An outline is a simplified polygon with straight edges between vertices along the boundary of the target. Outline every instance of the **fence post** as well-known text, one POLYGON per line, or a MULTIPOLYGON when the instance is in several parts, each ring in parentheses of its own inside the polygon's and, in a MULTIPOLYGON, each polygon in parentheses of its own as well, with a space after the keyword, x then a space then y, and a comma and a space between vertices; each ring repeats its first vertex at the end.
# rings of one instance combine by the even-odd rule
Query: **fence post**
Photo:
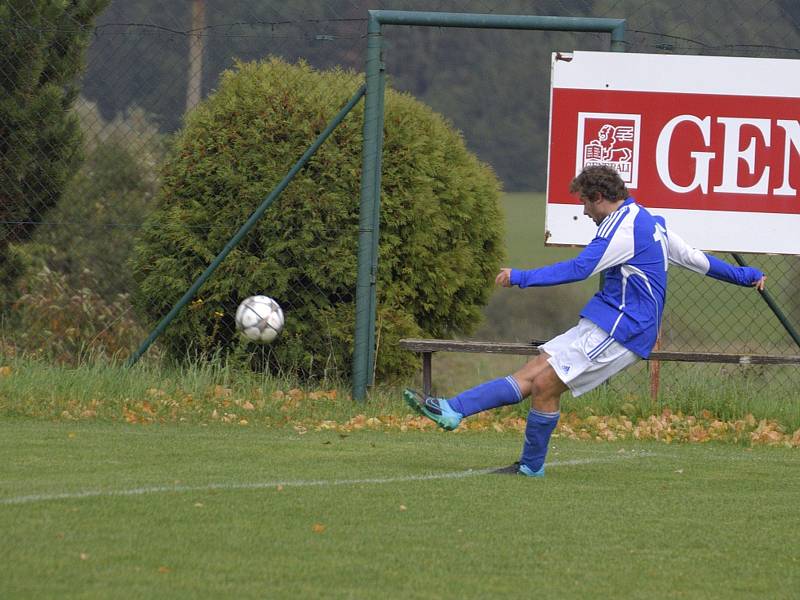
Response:
POLYGON ((356 291, 356 315, 353 363, 353 398, 358 401, 364 400, 370 372, 370 357, 375 352, 370 349, 370 340, 374 341, 374 303, 377 273, 373 257, 377 256, 378 229, 379 215, 375 215, 379 182, 377 175, 380 147, 379 131, 382 130, 383 119, 381 95, 382 89, 381 61, 382 29, 380 21, 369 10, 366 74, 366 92, 364 112, 363 149, 359 227, 358 268, 356 291))
POLYGON ((381 182, 385 88, 385 66, 383 59, 381 46, 379 60, 378 83, 378 99, 379 97, 377 136, 375 165, 373 209, 372 250, 371 275, 372 288, 370 295, 370 305, 369 332, 370 336, 368 344, 369 356, 366 363, 368 368, 368 385, 374 385, 378 346, 376 339, 377 287, 379 256, 379 239, 381 208, 381 182))

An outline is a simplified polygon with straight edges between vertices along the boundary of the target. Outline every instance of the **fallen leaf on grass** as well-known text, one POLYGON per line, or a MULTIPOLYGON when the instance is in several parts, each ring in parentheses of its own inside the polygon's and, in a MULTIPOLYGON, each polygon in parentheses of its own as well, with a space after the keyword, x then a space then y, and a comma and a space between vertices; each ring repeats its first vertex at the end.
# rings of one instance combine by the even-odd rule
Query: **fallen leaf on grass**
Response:
POLYGON ((320 534, 324 532, 326 528, 326 526, 320 523, 315 523, 312 527, 312 532, 320 534))
POLYGON ((214 387, 213 392, 213 397, 218 398, 227 398, 233 395, 233 389, 216 384, 214 387))
POLYGON ((10 376, 12 372, 12 368, 9 366, 4 366, 0 367, 0 377, 3 377, 10 376))
POLYGON ((161 566, 158 568, 158 572, 164 574, 169 573, 173 570, 172 569, 166 566, 161 566))
POLYGON ((134 412, 130 410, 126 407, 123 407, 122 411, 124 417, 127 422, 131 424, 135 424, 139 422, 139 417, 134 412))

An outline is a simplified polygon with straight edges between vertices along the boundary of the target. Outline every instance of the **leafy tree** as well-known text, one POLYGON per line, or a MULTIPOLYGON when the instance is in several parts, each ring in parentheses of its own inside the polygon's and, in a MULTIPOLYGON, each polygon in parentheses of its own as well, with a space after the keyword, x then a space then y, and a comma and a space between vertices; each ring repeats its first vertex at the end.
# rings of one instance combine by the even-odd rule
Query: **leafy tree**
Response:
POLYGON ((69 111, 77 94, 76 79, 83 67, 82 58, 91 33, 88 25, 110 0, 6 0, 0 6, 0 293, 7 294, 10 285, 18 274, 19 265, 8 258, 8 244, 27 240, 50 209, 57 204, 66 184, 81 158, 81 134, 77 117, 69 111))
MULTIPOLYGON (((153 324, 167 312, 283 176, 361 83, 358 75, 343 71, 317 72, 303 62, 294 66, 275 58, 257 63, 242 63, 224 74, 217 91, 190 114, 163 169, 157 205, 136 248, 134 271, 139 284, 133 303, 153 324)), ((498 180, 492 171, 467 151, 460 135, 441 117, 409 95, 386 90, 380 250, 378 275, 378 375, 384 377, 406 375, 417 367, 415 357, 397 348, 397 338, 424 335, 439 337, 472 330, 478 325, 503 253, 498 180)), ((233 330, 232 318, 239 301, 259 292, 273 297, 286 309, 287 321, 282 337, 268 349, 271 369, 313 377, 350 375, 354 328, 363 109, 360 103, 203 287, 197 299, 168 327, 161 340, 170 354, 180 359, 193 349, 208 352, 228 352, 241 342, 233 330)))
POLYGON ((131 290, 131 278, 127 263, 133 248, 134 231, 147 213, 158 188, 157 167, 164 158, 165 139, 141 110, 130 110, 125 117, 107 123, 100 116, 95 105, 82 99, 75 106, 86 142, 84 146, 85 159, 64 190, 61 202, 49 212, 48 221, 54 225, 39 227, 28 243, 11 247, 11 256, 19 256, 32 267, 24 270, 32 276, 39 272, 42 264, 64 276, 66 283, 76 289, 83 288, 90 279, 92 291, 109 300, 114 300, 118 294, 131 290))

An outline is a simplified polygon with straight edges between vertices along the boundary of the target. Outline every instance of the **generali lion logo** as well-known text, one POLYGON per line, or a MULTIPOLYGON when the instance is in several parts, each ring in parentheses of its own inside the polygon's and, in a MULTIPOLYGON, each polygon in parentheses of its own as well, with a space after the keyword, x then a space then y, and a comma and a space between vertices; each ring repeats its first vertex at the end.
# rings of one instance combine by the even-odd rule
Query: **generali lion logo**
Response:
POLYGON ((632 114, 600 113, 582 113, 578 114, 578 128, 576 162, 576 174, 586 167, 590 166, 603 165, 615 168, 624 182, 631 188, 636 188, 638 183, 639 142, 641 116, 632 114))

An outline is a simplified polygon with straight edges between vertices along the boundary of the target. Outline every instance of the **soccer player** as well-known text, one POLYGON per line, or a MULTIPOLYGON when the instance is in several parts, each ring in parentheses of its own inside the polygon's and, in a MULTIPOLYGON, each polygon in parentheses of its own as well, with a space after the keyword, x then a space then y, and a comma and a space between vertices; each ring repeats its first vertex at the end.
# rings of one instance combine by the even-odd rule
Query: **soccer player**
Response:
POLYGON ((653 215, 632 198, 616 170, 603 166, 589 166, 572 180, 569 191, 584 204, 584 213, 598 225, 595 237, 574 259, 531 270, 502 268, 495 283, 504 287, 550 286, 582 280, 602 272, 604 276, 602 287, 583 308, 577 325, 542 345, 540 354, 512 375, 486 382, 448 399, 426 397, 412 390, 405 390, 404 397, 409 406, 447 430, 455 429, 463 418, 485 410, 520 402, 528 396, 532 397, 520 460, 512 465, 494 472, 542 477, 549 440, 560 416, 560 396, 569 389, 575 397, 588 392, 628 366, 648 357, 657 339, 666 296, 668 264, 672 263, 726 282, 763 290, 766 278, 757 268, 733 266, 691 247, 665 225, 664 219, 653 215))

